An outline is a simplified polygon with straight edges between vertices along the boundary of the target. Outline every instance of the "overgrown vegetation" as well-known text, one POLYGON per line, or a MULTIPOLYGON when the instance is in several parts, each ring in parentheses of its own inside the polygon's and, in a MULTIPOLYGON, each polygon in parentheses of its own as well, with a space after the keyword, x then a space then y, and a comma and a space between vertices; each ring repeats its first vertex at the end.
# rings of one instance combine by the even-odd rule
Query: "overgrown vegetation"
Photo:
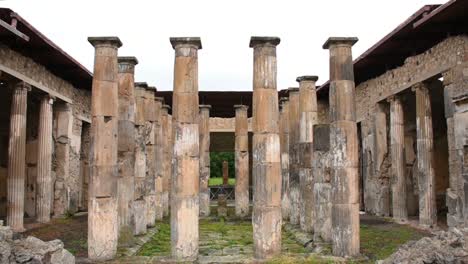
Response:
POLYGON ((224 160, 228 161, 229 174, 229 178, 235 179, 235 167, 234 152, 210 152, 210 178, 221 178, 221 180, 223 175, 222 166, 224 160))
POLYGON ((170 255, 171 249, 171 245, 170 224, 167 222, 161 222, 157 224, 158 231, 149 242, 143 245, 139 251, 137 255, 142 256, 166 256, 170 255))

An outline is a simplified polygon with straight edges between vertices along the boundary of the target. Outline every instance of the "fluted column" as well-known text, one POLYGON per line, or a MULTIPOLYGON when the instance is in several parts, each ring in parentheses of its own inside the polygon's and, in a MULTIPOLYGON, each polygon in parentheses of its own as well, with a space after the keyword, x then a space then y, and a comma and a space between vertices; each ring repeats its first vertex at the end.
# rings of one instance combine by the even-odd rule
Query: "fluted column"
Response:
POLYGON ((435 181, 435 177, 433 161, 433 137, 432 114, 432 110, 429 92, 427 85, 424 83, 417 83, 412 89, 416 95, 416 114, 417 136, 417 166, 418 174, 419 196, 419 224, 424 227, 435 227, 437 224, 437 211, 436 202, 435 181))
POLYGON ((131 207, 134 200, 135 161, 136 138, 135 121, 136 106, 135 99, 134 79, 135 67, 139 61, 134 57, 118 57, 118 65, 119 69, 118 80, 119 103, 118 134, 118 167, 119 171, 118 188, 118 206, 120 233, 124 232, 130 228, 131 216, 131 207))
POLYGON ((243 218, 249 215, 249 160, 248 137, 248 118, 247 114, 248 106, 244 105, 234 105, 235 111, 235 175, 236 179, 235 186, 235 212, 237 217, 243 218))
POLYGON ((312 232, 314 225, 314 197, 313 193, 314 179, 312 172, 313 146, 313 128, 318 120, 317 107, 316 86, 315 84, 318 79, 318 76, 302 76, 297 78, 300 86, 299 89, 299 170, 300 197, 300 226, 303 231, 312 232))
POLYGON ((169 216, 169 194, 170 190, 171 170, 172 145, 170 141, 170 137, 172 134, 172 126, 170 125, 170 121, 171 117, 167 114, 171 106, 164 104, 161 109, 162 127, 163 161, 162 165, 163 169, 163 177, 162 181, 163 193, 162 199, 163 207, 163 217, 169 216))
POLYGON ((300 223, 300 205, 299 174, 299 123, 299 88, 288 88, 289 98, 289 165, 289 169, 290 203, 291 203, 290 210, 290 223, 295 225, 300 223))
POLYGON ((24 82, 20 82, 15 85, 11 104, 10 121, 10 127, 8 157, 7 199, 7 224, 16 232, 21 232, 25 231, 23 224, 24 209, 25 169, 26 127, 27 101, 27 92, 31 90, 31 86, 24 82))
POLYGON ((198 227, 199 205, 199 153, 198 96, 198 50, 202 48, 200 38, 171 38, 170 41, 175 51, 173 105, 173 126, 174 142, 171 204, 171 237, 172 255, 177 260, 195 260, 198 255, 198 240, 199 236, 198 227))
POLYGON ((358 144, 356 118, 355 101, 354 95, 355 91, 354 76, 352 58, 352 45, 357 42, 357 38, 338 38, 334 37, 328 39, 322 48, 330 50, 330 84, 329 93, 330 115, 330 149, 332 161, 332 177, 331 181, 332 191, 332 246, 333 254, 339 256, 355 256, 359 254, 360 243, 359 236, 359 201, 358 168, 358 144))
POLYGON ((406 202, 407 196, 405 172, 406 168, 406 164, 404 156, 404 116, 403 107, 400 96, 393 96, 388 99, 390 103, 390 135, 392 174, 392 191, 393 217, 396 222, 406 222, 408 218, 407 207, 406 202))
POLYGON ((91 151, 90 163, 91 169, 89 191, 88 240, 88 257, 93 261, 104 261, 114 258, 116 253, 118 236, 118 219, 117 188, 118 172, 117 161, 118 137, 118 72, 117 51, 122 44, 117 37, 91 37, 87 39, 95 48, 94 69, 92 91, 92 107, 91 112, 92 116, 91 131, 91 151))
POLYGON ((53 191, 51 170, 52 164, 52 120, 53 116, 52 105, 54 99, 47 95, 41 99, 40 104, 38 140, 37 172, 37 177, 36 186, 37 190, 36 195, 36 209, 37 221, 43 223, 49 222, 52 208, 53 191))
POLYGON ((200 216, 210 216, 210 191, 208 185, 210 174, 210 131, 209 122, 211 105, 199 105, 199 133, 200 164, 200 182, 199 180, 200 188, 200 216))
POLYGON ((289 100, 286 96, 280 99, 280 119, 279 123, 280 129, 280 139, 281 161, 282 185, 282 216, 283 220, 289 220, 291 202, 290 201, 289 176, 289 100))
POLYGON ((164 166, 163 168, 164 156, 163 141, 164 139, 162 133, 162 107, 164 99, 161 97, 155 97, 155 117, 156 117, 154 126, 155 128, 155 162, 154 160, 156 173, 155 178, 155 217, 157 221, 163 220, 163 182, 164 166))
POLYGON ((146 151, 146 168, 145 191, 144 198, 146 202, 147 218, 147 226, 151 227, 155 225, 156 215, 156 192, 155 185, 157 173, 156 154, 156 109, 155 96, 156 88, 148 85, 146 88, 144 99, 144 108, 146 139, 145 137, 146 151))
POLYGON ((281 178, 280 155, 279 129, 278 125, 279 117, 278 96, 276 79, 277 71, 276 46, 280 43, 280 39, 276 37, 252 37, 250 41, 250 47, 254 49, 253 82, 253 142, 252 146, 253 156, 253 184, 254 200, 252 220, 253 224, 254 257, 258 259, 267 259, 279 254, 281 250, 281 228, 282 224, 281 207, 281 178))

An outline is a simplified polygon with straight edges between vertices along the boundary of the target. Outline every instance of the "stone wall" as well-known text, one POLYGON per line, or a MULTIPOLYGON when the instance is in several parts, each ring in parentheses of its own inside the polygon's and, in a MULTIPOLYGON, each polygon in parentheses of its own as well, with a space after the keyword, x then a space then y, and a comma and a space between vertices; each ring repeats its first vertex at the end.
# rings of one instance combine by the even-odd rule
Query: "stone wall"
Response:
MULTIPOLYGON (((80 157, 81 125, 82 119, 90 120, 91 98, 91 87, 75 87, 65 80, 58 77, 52 73, 46 68, 31 59, 20 54, 12 50, 6 46, 0 44, 0 65, 13 71, 25 76, 59 94, 71 99, 72 103, 70 106, 72 110, 72 133, 69 139, 69 166, 70 170, 68 175, 57 175, 53 178, 63 179, 61 183, 56 182, 54 185, 55 189, 55 200, 61 200, 59 210, 54 209, 55 214, 62 214, 68 211, 75 212, 77 208, 82 186, 80 178, 81 164, 80 157)), ((37 89, 33 87, 33 89, 28 95, 27 140, 27 172, 25 210, 28 216, 34 216, 34 200, 37 143, 38 105, 39 94, 37 89)), ((8 135, 10 104, 10 92, 2 90, 2 96, 9 97, 1 99, 2 104, 1 109, 5 114, 0 114, 0 145, 1 149, 0 160, 0 186, 5 186, 6 175, 6 166, 8 146, 8 135)), ((0 190, 0 216, 5 215, 6 190, 0 190)), ((64 102, 59 99, 54 102, 54 127, 57 129, 56 108, 64 102)), ((54 176, 57 166, 57 152, 54 147, 52 173, 54 176)), ((57 146, 56 132, 54 128, 54 135, 55 147, 57 146)))

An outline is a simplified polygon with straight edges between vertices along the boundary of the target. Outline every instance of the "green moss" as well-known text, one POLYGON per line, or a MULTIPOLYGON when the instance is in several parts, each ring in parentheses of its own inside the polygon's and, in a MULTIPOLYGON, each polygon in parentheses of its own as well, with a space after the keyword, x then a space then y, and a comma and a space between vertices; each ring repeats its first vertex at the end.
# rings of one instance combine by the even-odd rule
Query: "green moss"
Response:
POLYGON ((281 256, 270 260, 266 263, 273 264, 297 264, 295 263, 304 264, 325 264, 340 263, 328 258, 315 255, 311 255, 307 257, 304 257, 292 255, 283 255, 281 256))
POLYGON ((144 244, 137 254, 137 255, 142 256, 166 256, 170 255, 171 249, 171 241, 170 224, 166 222, 162 222, 157 224, 158 231, 152 238, 148 243, 144 244))

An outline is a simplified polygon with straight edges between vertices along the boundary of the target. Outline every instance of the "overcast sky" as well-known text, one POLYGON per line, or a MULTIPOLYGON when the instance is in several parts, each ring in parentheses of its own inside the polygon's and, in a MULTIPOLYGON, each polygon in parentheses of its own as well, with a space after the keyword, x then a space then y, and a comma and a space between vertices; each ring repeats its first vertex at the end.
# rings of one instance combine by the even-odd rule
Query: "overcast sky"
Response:
POLYGON ((302 75, 319 75, 319 84, 328 80, 328 51, 321 48, 325 40, 330 36, 357 36, 360 40, 353 48, 354 58, 358 56, 396 27, 425 4, 445 4, 445 0, 296 0, 277 1, 273 0, 157 0, 153 1, 87 0, 6 0, 0 2, 0 6, 10 7, 28 21, 41 32, 90 70, 93 69, 94 48, 87 42, 87 36, 119 36, 124 45, 119 50, 120 56, 136 56, 140 62, 136 69, 136 81, 145 81, 161 90, 172 90, 174 53, 169 42, 170 36, 201 36, 203 49, 199 51, 199 90, 252 90, 253 51, 248 47, 250 36, 255 35, 281 37, 281 44, 277 47, 278 65, 278 90, 298 85, 295 81, 296 77, 302 75))

